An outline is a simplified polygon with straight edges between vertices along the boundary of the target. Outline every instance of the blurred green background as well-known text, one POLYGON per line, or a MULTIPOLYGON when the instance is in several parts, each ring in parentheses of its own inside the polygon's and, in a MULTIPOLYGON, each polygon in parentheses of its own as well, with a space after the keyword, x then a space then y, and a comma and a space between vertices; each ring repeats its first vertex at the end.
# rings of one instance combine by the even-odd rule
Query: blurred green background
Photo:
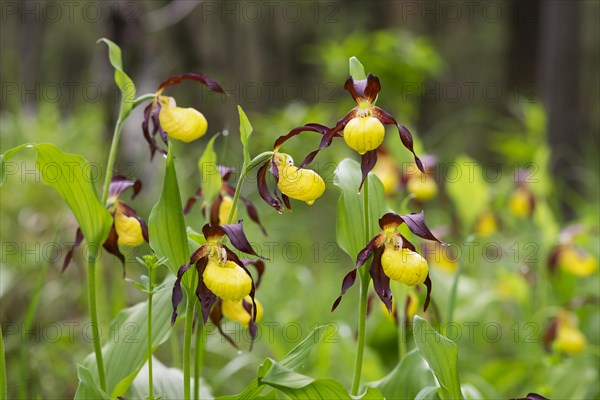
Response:
MULTIPOLYGON (((383 82, 378 104, 412 130, 420 153, 434 154, 439 161, 436 178, 442 189, 437 199, 423 205, 429 225, 446 232, 443 239, 461 249, 462 274, 455 317, 462 331, 458 336, 461 378, 485 398, 516 397, 535 390, 557 398, 597 398, 600 320, 597 302, 576 308, 580 327, 589 342, 585 352, 573 357, 545 353, 542 342, 545 326, 561 307, 579 296, 598 296, 598 272, 586 278, 546 272, 547 257, 566 225, 579 222, 584 227, 576 242, 598 260, 599 132, 600 3, 593 1, 461 1, 364 1, 132 1, 76 2, 8 1, 1 3, 1 152, 25 142, 52 142, 65 151, 84 155, 102 174, 118 109, 118 94, 104 48, 95 41, 105 36, 122 47, 124 67, 142 93, 151 92, 169 75, 191 72, 207 73, 223 85, 229 96, 215 95, 192 83, 168 89, 181 106, 198 108, 209 121, 208 136, 189 145, 175 143, 182 198, 190 197, 201 184, 196 163, 211 135, 226 131, 216 142, 220 164, 241 165, 236 104, 243 106, 253 124, 252 155, 270 149, 275 138, 304 123, 316 122, 331 126, 355 104, 343 89, 350 56, 355 56, 383 82), (507 200, 516 187, 515 170, 529 167, 537 180, 530 188, 537 200, 534 216, 524 219, 510 214, 507 200), (463 176, 453 190, 466 194, 466 200, 446 191, 447 167, 464 155, 489 173, 475 183, 463 176), (476 236, 473 254, 466 254, 464 244, 474 230, 474 220, 489 209, 498 221, 498 230, 489 237, 476 236), (498 340, 487 323, 500 328, 498 340), (485 195, 470 199, 470 190, 485 195), (470 322, 474 328, 472 337, 466 334, 470 322)), ((1 191, 1 235, 0 316, 6 343, 10 397, 63 398, 72 396, 77 385, 76 366, 93 348, 86 327, 85 275, 80 251, 66 273, 59 273, 77 224, 55 191, 39 184, 30 153, 13 158, 13 169, 1 191)), ((253 172, 242 193, 257 203, 268 238, 254 224, 245 224, 250 240, 271 259, 258 297, 265 307, 261 338, 251 353, 239 354, 211 330, 204 374, 216 395, 238 393, 255 374, 257 364, 268 356, 281 357, 316 325, 332 323, 331 343, 322 344, 306 369, 311 375, 349 381, 354 354, 357 288, 350 291, 334 315, 328 311, 353 260, 336 246, 334 218, 338 193, 332 183, 337 162, 357 155, 338 142, 311 165, 329 184, 325 195, 312 207, 295 202, 293 212, 279 215, 258 198, 253 172)), ((118 158, 117 173, 143 180, 145 189, 131 205, 146 218, 157 199, 162 179, 162 159, 150 163, 138 108, 126 123, 118 158)), ((397 362, 394 324, 376 305, 370 317, 364 381, 382 378, 397 362)), ((105 328, 120 308, 141 301, 144 296, 122 280, 120 266, 105 255, 100 312, 105 328)), ((433 268, 434 300, 444 315, 453 274, 433 268)), ((179 367, 180 325, 171 339, 156 352, 166 365, 179 367)), ((309 134, 283 148, 298 161, 318 144, 318 138, 309 134)), ((399 165, 406 166, 411 160, 392 129, 386 134, 386 145, 399 165)), ((147 246, 128 252, 127 274, 135 278, 144 271, 134 258, 150 250, 147 246)), ((405 189, 388 200, 395 211, 420 211, 421 204, 404 203, 405 189)), ((205 223, 198 208, 186 220, 197 231, 205 223)), ((428 315, 442 325, 443 317, 428 315)), ((230 331, 243 332, 230 322, 230 331)))

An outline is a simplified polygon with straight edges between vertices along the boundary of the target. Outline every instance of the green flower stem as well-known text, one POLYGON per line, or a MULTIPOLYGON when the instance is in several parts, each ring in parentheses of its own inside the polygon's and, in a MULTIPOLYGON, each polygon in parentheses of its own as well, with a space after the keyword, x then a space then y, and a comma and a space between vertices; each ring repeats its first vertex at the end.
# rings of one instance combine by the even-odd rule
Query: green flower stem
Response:
POLYGON ((205 349, 206 331, 203 325, 199 319, 197 326, 195 338, 195 345, 194 352, 195 350, 194 375, 194 380, 195 384, 194 389, 194 399, 200 400, 200 394, 201 378, 203 366, 205 349))
MULTIPOLYGON (((447 326, 453 322, 453 318, 454 310, 456 305, 456 301, 458 286, 459 281, 462 274, 463 268, 463 262, 461 261, 458 266, 457 270, 455 274, 449 298, 446 325, 447 326)), ((470 244, 475 238, 475 235, 470 235, 463 246, 470 244)))
POLYGON ((6 365, 5 362, 4 339, 2 332, 1 325, 0 323, 0 400, 4 400, 8 398, 7 393, 6 365))
POLYGON ((96 295, 96 260, 98 255, 97 251, 90 250, 90 254, 88 256, 88 275, 87 279, 88 283, 88 302, 94 345, 100 388, 104 391, 106 391, 106 382, 103 358, 100 342, 96 295))
MULTIPOLYGON (((352 396, 358 395, 360 384, 366 336, 366 319, 368 296, 370 277, 366 262, 359 270, 360 278, 359 301, 358 334, 355 362, 352 384, 352 396)), ((364 216, 365 244, 370 240, 369 198, 369 184, 367 175, 363 188, 364 192, 363 197, 364 201, 363 208, 364 216)))
POLYGON ((113 175, 113 169, 116 158, 116 155, 124 121, 119 118, 115 126, 111 145, 109 153, 109 157, 107 163, 106 172, 101 203, 106 204, 108 198, 108 194, 110 185, 113 175))
POLYGON ((396 298, 396 308, 398 331, 398 352, 399 362, 402 360, 406 353, 406 328, 405 321, 407 316, 406 311, 405 305, 407 292, 406 287, 402 284, 398 284, 395 282, 392 284, 396 284, 397 290, 394 294, 396 298))
POLYGON ((184 400, 191 400, 191 366, 192 350, 191 345, 194 314, 194 309, 196 301, 193 291, 187 291, 186 313, 184 337, 183 358, 184 390, 184 400))
POLYGON ((232 204, 227 220, 227 224, 231 224, 237 208, 237 204, 239 200, 240 193, 245 179, 249 171, 245 163, 242 168, 242 172, 236 186, 233 201, 232 199, 232 204))
POLYGON ((153 378, 152 343, 152 308, 154 289, 154 277, 155 273, 154 268, 149 268, 148 275, 149 276, 148 281, 148 332, 147 336, 148 345, 147 343, 148 359, 148 366, 149 384, 148 388, 149 392, 148 397, 149 400, 154 400, 153 385, 153 378))

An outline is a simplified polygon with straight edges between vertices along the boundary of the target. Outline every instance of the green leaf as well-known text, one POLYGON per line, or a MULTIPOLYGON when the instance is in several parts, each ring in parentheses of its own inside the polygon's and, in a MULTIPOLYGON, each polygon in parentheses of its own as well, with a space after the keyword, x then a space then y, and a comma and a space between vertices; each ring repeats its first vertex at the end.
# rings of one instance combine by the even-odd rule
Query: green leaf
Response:
MULTIPOLYGON (((102 348, 106 373, 107 390, 113 398, 124 395, 147 359, 148 315, 148 302, 144 301, 121 311, 111 323, 107 333, 108 340, 102 348)), ((174 277, 169 277, 164 283, 164 289, 157 291, 153 297, 152 316, 152 347, 156 348, 169 338, 171 331, 170 319, 172 311, 171 297, 174 277)), ((93 353, 86 357, 84 364, 95 378, 97 375, 97 367, 95 361, 95 357, 93 353)))
POLYGON ((477 219, 490 205, 488 186, 484 179, 484 175, 481 167, 477 162, 466 156, 460 156, 454 161, 455 172, 451 172, 454 168, 449 169, 448 174, 452 174, 446 180, 446 185, 449 196, 453 202, 460 216, 465 236, 471 233, 474 225, 477 219))
POLYGON ((190 255, 183 210, 171 146, 169 146, 167 158, 164 182, 161 194, 159 200, 153 208, 149 217, 148 225, 150 241, 150 245, 158 258, 166 258, 166 263, 170 270, 176 275, 180 266, 188 262, 190 255))
POLYGON ((5 162, 20 150, 26 147, 33 148, 37 153, 37 161, 36 166, 45 183, 57 190, 72 211, 80 226, 84 236, 89 245, 98 249, 108 236, 112 223, 112 218, 104 206, 99 201, 91 174, 90 164, 86 159, 79 155, 63 153, 52 144, 31 144, 19 146, 8 151, 1 156, 2 176, 3 182, 6 167, 5 162))
POLYGON ((415 343, 421 355, 426 361, 438 380, 440 386, 439 391, 441 399, 464 399, 461 390, 458 368, 458 349, 456 344, 452 341, 438 333, 426 320, 415 315, 413 331, 415 343))
MULTIPOLYGON (((322 325, 313 329, 305 339, 303 340, 296 346, 280 361, 280 365, 292 371, 296 370, 303 366, 307 362, 313 348, 323 339, 325 330, 327 329, 327 325, 322 325)), ((258 378, 254 378, 242 392, 237 395, 231 396, 224 396, 217 398, 220 400, 248 400, 253 399, 260 395, 265 388, 265 385, 258 383, 258 378)))
POLYGON ((203 203, 205 206, 211 204, 219 192, 222 184, 221 176, 218 169, 217 156, 216 152, 214 150, 214 142, 218 135, 218 133, 211 138, 199 160, 198 165, 200 172, 202 181, 201 184, 203 196, 203 203))
MULTIPOLYGON (((162 397, 162 399, 183 399, 183 373, 180 369, 167 367, 153 356, 153 385, 155 398, 162 397)), ((148 395, 149 376, 148 371, 148 363, 146 362, 134 380, 128 392, 127 399, 146 399, 148 395)), ((209 399, 214 398, 208 385, 205 381, 201 381, 200 394, 200 399, 209 399)))
POLYGON ((250 161, 250 155, 248 147, 249 139, 253 131, 253 128, 241 106, 238 105, 238 110, 240 122, 240 139, 243 146, 244 160, 244 164, 247 165, 250 161))
MULTIPOLYGON (((341 399, 348 400, 352 399, 343 385, 339 382, 332 379, 315 379, 295 372, 272 360, 268 359, 259 369, 258 378, 259 384, 265 384, 279 390, 291 398, 295 400, 334 399, 341 399)), ((370 387, 364 395, 357 397, 360 399, 383 399, 383 396, 377 389, 370 387)))
POLYGON ((124 71, 122 65, 121 49, 118 45, 106 38, 100 38, 97 43, 103 42, 103 43, 107 44, 109 52, 109 59, 111 64, 115 70, 114 77, 116 83, 120 90, 122 95, 119 116, 119 120, 124 121, 132 110, 135 99, 136 89, 132 80, 124 71))
POLYGON ((106 400, 110 400, 110 396, 103 391, 101 389, 93 378, 92 373, 85 367, 81 365, 78 365, 77 368, 79 383, 77 390, 75 394, 74 399, 79 400, 85 400, 89 399, 92 400, 101 399, 106 400))
POLYGON ((421 356, 417 349, 414 349, 406 354, 402 359, 389 374, 379 381, 375 382, 369 385, 378 388, 385 397, 389 399, 414 399, 422 388, 428 386, 435 385, 435 381, 431 371, 426 363, 421 356))
POLYGON ((349 60, 349 70, 350 74, 354 80, 362 80, 366 79, 366 75, 364 67, 360 61, 354 56, 352 56, 349 60))
MULTIPOLYGON (((336 236, 338 245, 354 260, 366 244, 365 239, 363 215, 364 195, 365 189, 358 195, 357 190, 360 184, 361 176, 360 166, 356 161, 349 159, 344 159, 339 164, 336 170, 334 183, 342 191, 338 203, 337 213, 336 236)), ((369 174, 369 213, 371 225, 371 235, 373 236, 379 231, 378 220, 387 210, 382 184, 375 174, 369 174)))

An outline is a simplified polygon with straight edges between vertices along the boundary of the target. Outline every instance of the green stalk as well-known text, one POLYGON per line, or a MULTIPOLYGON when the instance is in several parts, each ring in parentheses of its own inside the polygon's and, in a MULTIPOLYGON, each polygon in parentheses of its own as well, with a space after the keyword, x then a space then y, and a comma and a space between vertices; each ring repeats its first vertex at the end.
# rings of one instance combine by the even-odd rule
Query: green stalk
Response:
POLYGON ((184 337, 183 358, 184 389, 184 400, 191 400, 191 354, 192 350, 191 346, 192 336, 192 332, 194 315, 195 297, 192 291, 187 291, 186 313, 184 337))
POLYGON ((240 176, 236 185, 234 196, 231 209, 227 219, 227 224, 231 224, 237 208, 237 204, 239 200, 241 189, 248 172, 249 172, 246 163, 244 163, 242 169, 240 176))
POLYGON ((405 324, 406 316, 406 290, 403 284, 396 284, 397 290, 394 294, 396 298, 396 303, 397 307, 396 310, 397 314, 398 334, 398 352, 399 362, 401 361, 406 353, 406 328, 405 324))
MULTIPOLYGON (((451 289, 447 314, 446 326, 451 323, 452 324, 454 311, 456 304, 457 290, 460 277, 462 274, 463 267, 463 263, 464 262, 460 261, 455 275, 451 289)), ((472 235, 468 237, 463 247, 473 241, 476 235, 472 235)))
POLYGON ((102 204, 106 204, 108 198, 108 194, 110 185, 113 175, 113 169, 116 158, 116 155, 124 121, 119 118, 115 126, 111 146, 109 153, 109 157, 107 162, 107 166, 101 202, 102 204))
POLYGON ((8 398, 7 393, 6 365, 5 363, 4 340, 0 323, 0 400, 4 400, 8 398))
POLYGON ((103 358, 100 342, 97 308, 96 293, 96 268, 95 268, 97 256, 97 251, 90 250, 91 254, 88 255, 88 302, 94 345, 100 388, 104 391, 106 391, 106 382, 103 358))
MULTIPOLYGON (((352 396, 358 395, 360 384, 364 352, 364 348, 366 337, 366 317, 369 285, 370 281, 370 275, 365 263, 359 270, 360 278, 359 301, 358 334, 355 362, 352 384, 352 396)), ((364 202, 363 207, 364 217, 365 243, 369 243, 370 237, 369 200, 369 184, 367 175, 364 184, 364 202)))
POLYGON ((153 380, 152 341, 152 307, 154 290, 153 286, 154 284, 154 274, 155 276, 154 268, 149 268, 148 293, 148 339, 147 337, 148 343, 147 349, 148 353, 148 360, 149 388, 148 400, 154 400, 153 387, 153 380))
POLYGON ((200 400, 200 394, 201 378, 203 366, 205 347, 206 329, 205 331, 203 323, 199 319, 197 326, 195 338, 195 345, 194 352, 195 350, 194 375, 194 380, 195 384, 194 389, 194 399, 200 400))

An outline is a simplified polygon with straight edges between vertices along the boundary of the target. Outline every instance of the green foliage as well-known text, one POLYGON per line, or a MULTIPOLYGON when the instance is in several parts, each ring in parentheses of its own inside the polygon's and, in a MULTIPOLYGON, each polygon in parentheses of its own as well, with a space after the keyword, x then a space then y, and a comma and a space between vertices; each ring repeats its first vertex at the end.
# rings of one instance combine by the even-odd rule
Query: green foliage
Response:
POLYGON ((248 164, 250 161, 249 144, 249 140, 251 135, 253 131, 253 128, 247 116, 242 107, 238 105, 238 109, 240 124, 239 123, 240 139, 243 146, 243 150, 244 164, 248 164))
POLYGON ((389 399, 414 399, 422 388, 434 385, 435 383, 432 373, 417 349, 414 349, 406 354, 402 359, 387 376, 377 382, 370 384, 379 389, 384 396, 389 399))
POLYGON ((75 394, 74 399, 79 400, 88 400, 97 399, 108 400, 112 398, 99 388, 92 375, 89 369, 82 365, 78 365, 77 369, 79 381, 79 385, 75 394))
POLYGON ((150 245, 155 253, 160 258, 166 258, 166 264, 175 276, 180 266, 187 263, 190 255, 185 223, 182 209, 182 205, 175 166, 173 158, 172 147, 169 146, 163 187, 160 198, 152 210, 149 219, 148 225, 150 240, 150 245))
MULTIPOLYGON (((365 247, 364 221, 356 216, 363 216, 364 192, 357 194, 361 179, 360 165, 356 161, 349 159, 345 159, 337 166, 334 183, 342 191, 338 201, 336 235, 338 244, 354 261, 358 253, 365 247)), ((369 212, 371 216, 371 233, 379 232, 377 219, 386 212, 386 208, 383 187, 376 175, 369 174, 369 212)))
POLYGON ((51 144, 34 144, 30 145, 22 145, 8 151, 2 155, 0 161, 2 182, 5 180, 5 162, 13 156, 20 150, 26 147, 32 147, 37 153, 37 167, 45 183, 57 190, 72 211, 80 226, 84 236, 89 245, 99 249, 108 235, 112 222, 112 217, 100 202, 97 194, 89 167, 90 163, 81 156, 77 155, 64 153, 51 144))
POLYGON ((217 155, 214 149, 214 141, 220 135, 216 134, 209 141, 198 163, 201 179, 201 184, 203 196, 203 205, 207 206, 211 204, 219 192, 222 184, 222 180, 218 170, 217 155))
POLYGON ((458 349, 457 345, 447 338, 436 332, 430 324, 424 319, 415 315, 414 322, 414 340, 419 352, 428 364, 435 375, 440 385, 438 392, 442 399, 463 399, 459 378, 458 367, 458 349))
MULTIPOLYGON (((144 301, 121 311, 111 323, 109 330, 111 336, 102 349, 106 371, 107 391, 111 394, 111 398, 124 395, 134 379, 144 364, 147 358, 147 333, 148 303, 144 301)), ((157 290, 152 301, 152 344, 154 349, 167 340, 171 332, 170 317, 172 312, 171 295, 174 278, 170 278, 162 283, 162 289, 157 290)), ((84 365, 95 378, 97 372, 94 354, 90 354, 86 359, 84 365)), ((90 386, 88 381, 85 386, 90 386)))
POLYGON ((121 92, 121 102, 119 114, 119 119, 124 120, 128 117, 133 107, 136 91, 135 85, 129 76, 124 71, 122 65, 121 49, 118 45, 106 38, 101 38, 98 43, 103 42, 108 46, 109 54, 109 59, 111 64, 115 70, 114 75, 115 81, 121 92))

